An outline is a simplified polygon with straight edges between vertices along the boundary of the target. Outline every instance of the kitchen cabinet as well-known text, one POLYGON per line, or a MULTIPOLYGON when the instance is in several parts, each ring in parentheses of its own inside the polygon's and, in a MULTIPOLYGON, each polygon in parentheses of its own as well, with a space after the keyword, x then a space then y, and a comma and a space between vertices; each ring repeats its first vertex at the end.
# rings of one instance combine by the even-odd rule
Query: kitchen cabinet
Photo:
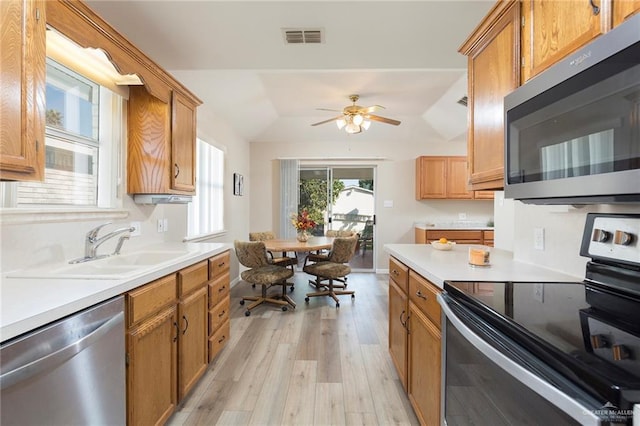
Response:
POLYGON ((469 165, 469 185, 472 190, 503 189, 504 171, 504 122, 503 97, 519 86, 520 76, 520 3, 514 0, 498 1, 485 18, 458 50, 468 57, 468 144, 467 157, 469 165))
POLYGON ((230 274, 229 270, 230 262, 230 252, 227 251, 209 259, 208 309, 209 309, 208 319, 208 361, 211 362, 225 345, 228 341, 230 328, 230 274))
POLYGON ((472 191, 467 190, 467 157, 422 156, 416 159, 416 199, 420 200, 425 199, 473 199, 474 195, 472 191))
POLYGON ((39 181, 44 179, 45 157, 46 61, 46 5, 44 0, 1 0, 0 5, 0 29, 2 33, 0 44, 0 67, 2 74, 0 81, 0 154, 0 180, 26 181, 31 180, 39 181))
POLYGON ((180 325, 180 333, 178 341, 178 401, 182 400, 193 387, 204 373, 208 364, 208 275, 208 261, 205 260, 178 272, 178 289, 179 295, 178 314, 180 325))
POLYGON ((408 306, 408 267, 392 257, 389 258, 389 274, 390 278, 389 285, 389 352, 403 387, 406 391, 408 390, 407 373, 407 354, 408 336, 407 332, 408 306))
POLYGON ((441 290, 393 257, 389 259, 389 349, 392 360, 420 423, 424 425, 440 425, 441 387, 441 312, 436 297, 441 290))
POLYGON ((522 0, 522 31, 521 35, 522 57, 522 82, 525 82, 610 29, 610 16, 611 0, 595 0, 591 1, 577 0, 549 1, 531 0, 522 0))
POLYGON ((440 320, 441 312, 436 297, 440 290, 434 285, 413 271, 409 271, 409 306, 408 331, 408 395, 420 423, 426 425, 440 425, 441 387, 442 374, 441 363, 441 341, 440 320))
POLYGON ((170 417, 177 405, 197 383, 205 372, 209 363, 224 345, 219 345, 213 357, 210 349, 211 341, 210 326, 212 313, 226 321, 213 333, 224 334, 224 343, 229 338, 229 275, 228 270, 229 250, 209 259, 203 260, 176 272, 130 291, 125 294, 125 306, 127 326, 127 414, 128 424, 162 424, 170 417), (225 291, 216 292, 220 299, 214 309, 210 309, 212 286, 216 291, 223 286, 225 291), (211 264, 223 265, 217 280, 210 281, 211 264))
POLYGON ((128 179, 127 192, 131 194, 142 193, 160 193, 193 194, 195 190, 195 177, 196 102, 173 90, 170 102, 166 102, 150 93, 143 87, 131 87, 128 114, 128 152, 127 163, 128 179))
POLYGON ((162 424, 171 416, 178 402, 177 395, 177 350, 179 334, 176 299, 176 274, 172 274, 129 292, 125 295, 125 306, 128 326, 126 334, 127 372, 127 423, 131 425, 162 424))
POLYGON ((487 246, 493 247, 494 245, 494 231, 484 230, 483 233, 483 244, 487 246))
POLYGON ((613 22, 613 27, 616 27, 627 19, 640 11, 640 0, 613 0, 612 8, 613 22))

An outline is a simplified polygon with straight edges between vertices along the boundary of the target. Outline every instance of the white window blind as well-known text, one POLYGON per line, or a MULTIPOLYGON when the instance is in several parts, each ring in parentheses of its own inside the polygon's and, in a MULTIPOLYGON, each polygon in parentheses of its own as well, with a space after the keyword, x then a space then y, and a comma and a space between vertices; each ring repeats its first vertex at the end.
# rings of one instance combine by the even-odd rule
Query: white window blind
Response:
POLYGON ((196 151, 197 161, 196 195, 188 206, 188 239, 209 234, 213 234, 224 230, 223 204, 224 170, 224 152, 201 139, 197 139, 197 147, 196 151))

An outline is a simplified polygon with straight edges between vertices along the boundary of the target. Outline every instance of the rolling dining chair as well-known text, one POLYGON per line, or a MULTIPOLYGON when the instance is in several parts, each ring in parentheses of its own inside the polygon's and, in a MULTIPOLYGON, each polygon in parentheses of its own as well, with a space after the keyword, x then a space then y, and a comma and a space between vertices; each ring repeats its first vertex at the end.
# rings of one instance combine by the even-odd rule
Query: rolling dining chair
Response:
POLYGON ((326 296, 332 297, 336 304, 337 309, 340 305, 337 295, 351 295, 352 299, 356 296, 354 291, 338 290, 334 284, 334 280, 345 278, 351 271, 350 267, 345 263, 348 263, 355 253, 355 248, 358 241, 357 236, 347 238, 339 237, 334 239, 332 247, 327 259, 322 261, 303 266, 303 271, 308 274, 316 276, 316 282, 328 281, 328 284, 319 284, 320 291, 307 294, 304 301, 308 303, 311 297, 326 296))
POLYGON ((280 306, 283 311, 287 310, 290 305, 293 309, 297 305, 286 293, 287 280, 294 275, 293 268, 284 267, 271 262, 267 253, 264 242, 260 241, 252 242, 238 241, 237 239, 234 243, 235 252, 240 264, 250 269, 246 270, 241 273, 241 279, 254 285, 261 285, 261 296, 243 296, 240 302, 241 306, 247 301, 252 301, 245 311, 245 315, 249 316, 253 308, 265 303, 270 303, 280 306), (267 289, 273 286, 282 286, 282 293, 277 298, 268 296, 267 289))
MULTIPOLYGON (((308 262, 317 262, 329 260, 330 252, 319 252, 317 253, 310 253, 305 257, 304 265, 307 265, 308 262)), ((349 230, 327 230, 325 235, 328 237, 339 237, 343 238, 354 237, 358 237, 358 235, 355 231, 349 230)), ((334 284, 334 288, 347 288, 347 277, 336 278, 334 281, 342 282, 342 284, 334 284)), ((324 286, 319 278, 317 276, 315 280, 309 280, 309 284, 319 288, 324 286)))
MULTIPOLYGON (((280 266, 291 267, 293 271, 295 267, 298 263, 298 260, 294 252, 294 256, 288 256, 286 252, 282 253, 279 257, 270 251, 266 251, 271 258, 272 263, 280 266)), ((275 233, 271 231, 262 231, 258 232, 249 232, 249 241, 264 241, 269 240, 276 239, 275 233)), ((292 283, 290 286, 290 291, 294 291, 294 286, 292 283)))

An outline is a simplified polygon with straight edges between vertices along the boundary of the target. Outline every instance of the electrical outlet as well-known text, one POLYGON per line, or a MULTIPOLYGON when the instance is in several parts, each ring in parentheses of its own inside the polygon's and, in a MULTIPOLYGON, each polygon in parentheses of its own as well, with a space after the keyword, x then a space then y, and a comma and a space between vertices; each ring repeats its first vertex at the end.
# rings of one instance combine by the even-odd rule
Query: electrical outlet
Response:
POLYGON ((162 219, 158 219, 157 222, 157 231, 158 233, 162 233, 164 230, 164 226, 163 221, 162 219))
POLYGON ((169 219, 165 218, 163 220, 163 230, 164 232, 168 232, 168 220, 169 219))
POLYGON ((535 283, 533 287, 533 298, 537 301, 543 303, 544 301, 544 284, 540 283, 535 283))
POLYGON ((466 220, 467 218, 467 217, 466 213, 460 213, 458 214, 459 220, 466 220))
POLYGON ((140 236, 141 234, 141 223, 137 221, 134 221, 130 223, 130 227, 135 228, 133 232, 130 233, 130 236, 140 236))
POLYGON ((545 241, 544 228, 534 228, 534 249, 539 250, 544 250, 545 241))

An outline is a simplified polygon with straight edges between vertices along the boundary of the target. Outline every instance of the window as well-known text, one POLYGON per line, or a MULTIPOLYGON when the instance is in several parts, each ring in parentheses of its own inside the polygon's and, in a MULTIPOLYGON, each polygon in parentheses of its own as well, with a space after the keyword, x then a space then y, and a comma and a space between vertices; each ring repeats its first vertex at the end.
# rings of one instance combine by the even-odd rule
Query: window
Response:
POLYGON ((43 182, 23 182, 3 184, 3 207, 57 206, 100 207, 116 207, 116 190, 119 177, 120 143, 123 127, 124 99, 106 88, 88 79, 54 60, 47 57, 46 93, 45 168, 45 178, 43 182))
POLYGON ((197 159, 196 193, 188 207, 188 238, 194 238, 200 236, 222 232, 224 228, 223 213, 224 209, 223 200, 224 194, 223 189, 224 179, 224 152, 201 139, 197 139, 196 155, 197 159))

